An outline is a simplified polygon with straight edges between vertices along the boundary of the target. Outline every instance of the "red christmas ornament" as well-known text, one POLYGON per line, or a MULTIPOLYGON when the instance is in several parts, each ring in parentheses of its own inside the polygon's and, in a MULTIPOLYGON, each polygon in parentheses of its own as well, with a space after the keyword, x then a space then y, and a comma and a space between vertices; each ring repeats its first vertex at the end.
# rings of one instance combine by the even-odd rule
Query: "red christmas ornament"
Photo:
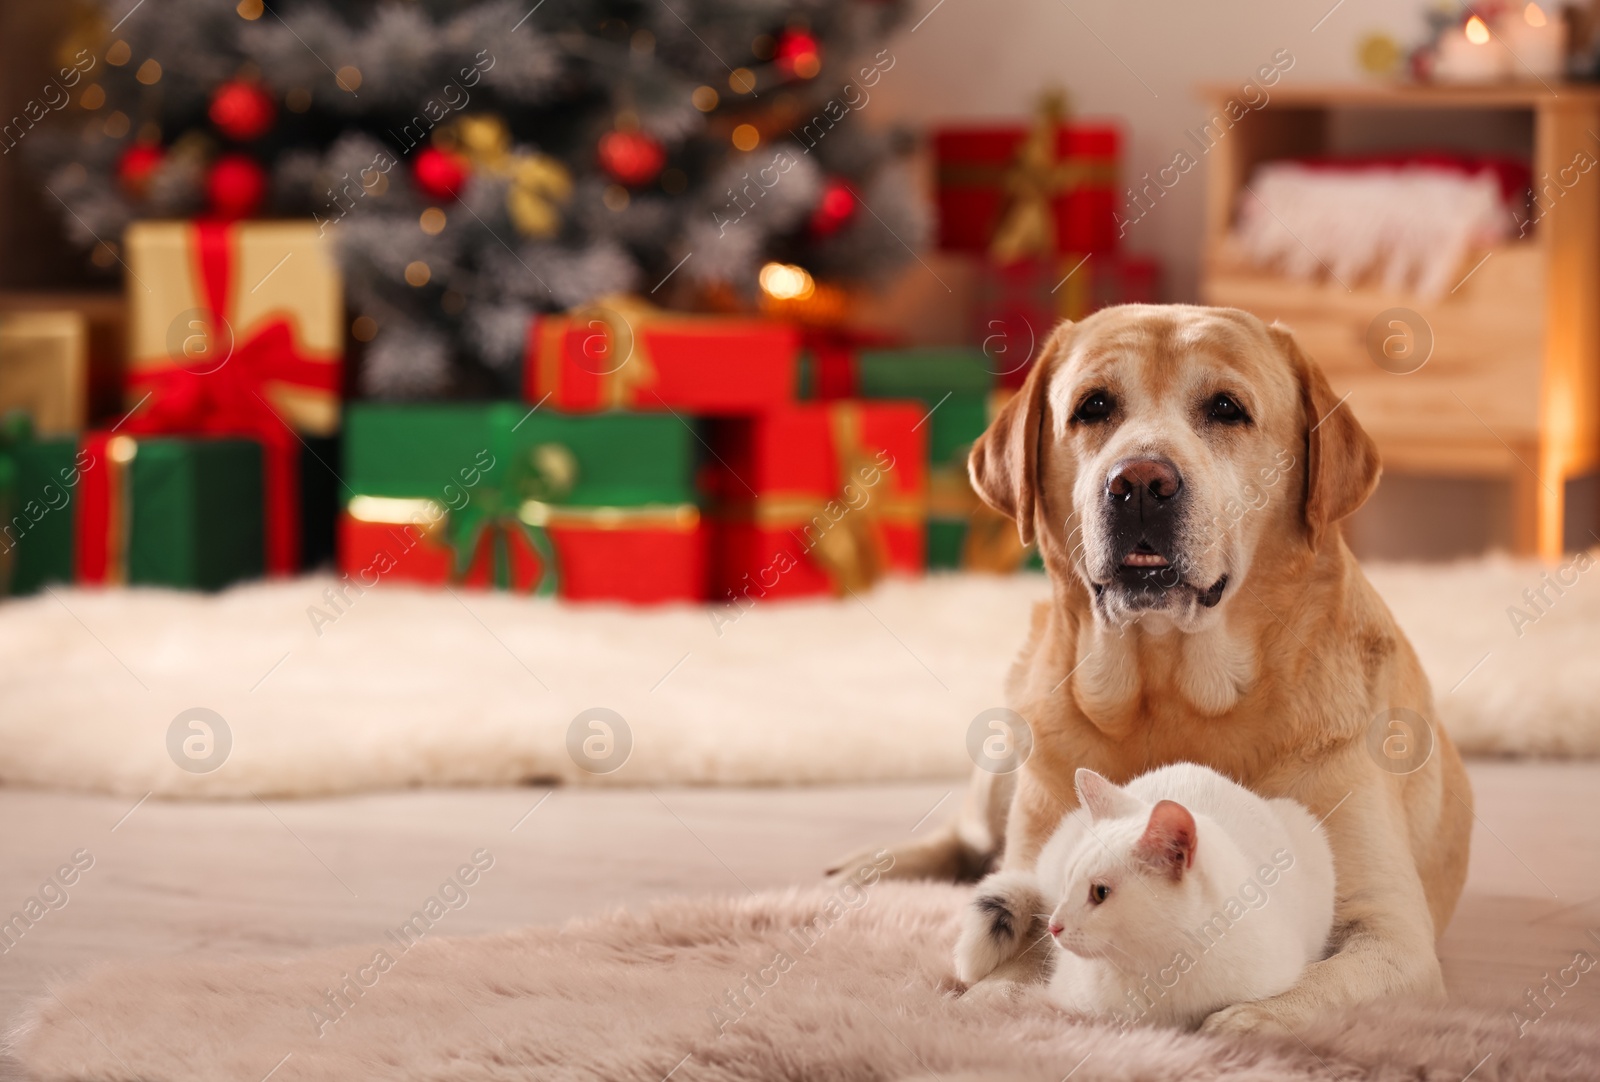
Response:
POLYGON ((813 212, 809 222, 810 231, 815 237, 824 238, 834 235, 856 216, 857 201, 847 182, 838 178, 831 178, 826 181, 823 195, 813 212))
POLYGON ((267 174, 263 167, 250 156, 242 154, 228 154, 217 159, 210 168, 205 183, 207 198, 211 213, 217 217, 230 220, 249 217, 255 214, 264 200, 267 189, 267 174))
POLYGON ((820 47, 816 39, 808 32, 799 30, 785 30, 778 37, 774 53, 774 59, 780 70, 789 77, 807 79, 817 75, 821 67, 820 47))
POLYGON ((143 198, 146 193, 151 177, 164 160, 166 153, 163 147, 153 144, 135 144, 126 149, 117 161, 116 176, 119 183, 128 194, 135 198, 143 198))
POLYGON ((465 186, 469 173, 466 160, 458 155, 432 147, 425 147, 417 153, 413 165, 413 178, 418 188, 426 195, 435 200, 448 201, 456 199, 465 186))
POLYGON ((666 150, 659 141, 641 131, 612 131, 601 137, 598 147, 598 157, 601 168, 617 182, 630 187, 637 187, 650 183, 659 175, 666 161, 666 150))
POLYGON ((209 106, 209 117, 216 128, 231 139, 246 143, 267 133, 274 125, 276 108, 274 101, 257 83, 234 80, 219 85, 209 106))

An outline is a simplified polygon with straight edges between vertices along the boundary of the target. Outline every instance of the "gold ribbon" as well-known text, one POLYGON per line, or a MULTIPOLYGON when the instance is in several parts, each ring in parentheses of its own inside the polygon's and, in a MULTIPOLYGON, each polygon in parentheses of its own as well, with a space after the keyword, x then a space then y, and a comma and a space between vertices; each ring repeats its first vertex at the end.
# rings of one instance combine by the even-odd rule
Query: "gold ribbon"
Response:
POLYGON ((108 476, 107 552, 106 585, 125 585, 128 581, 129 539, 132 518, 131 497, 131 479, 132 463, 138 452, 138 440, 126 435, 116 435, 106 442, 106 453, 108 476))
MULTIPOLYGON (((1115 186, 1120 177, 1120 168, 1114 156, 1070 155, 1055 162, 1061 191, 1086 186, 1115 186)), ((1005 184, 1014 171, 1014 163, 946 162, 938 166, 936 183, 943 188, 988 187, 1005 184)))
MULTIPOLYGON (((932 518, 964 520, 966 524, 960 565, 965 569, 1005 574, 1013 573, 1022 565, 1026 552, 1013 521, 987 505, 972 487, 963 455, 959 461, 936 466, 930 469, 928 515, 932 518)), ((1000 389, 989 396, 988 412, 991 423, 1014 391, 1000 389)))
POLYGON ((1060 91, 1050 91, 1043 96, 1033 125, 1018 149, 1014 160, 1004 179, 1007 202, 990 247, 991 255, 1000 262, 1011 262, 1030 256, 1046 256, 1054 252, 1056 236, 1053 200, 1056 195, 1083 183, 1081 162, 1057 159, 1057 132, 1067 115, 1066 96, 1060 91))
POLYGON ((930 518, 965 520, 981 506, 982 502, 972 487, 964 465, 946 464, 931 467, 929 472, 927 512, 930 518))
POLYGON ((678 319, 634 296, 614 293, 574 310, 563 317, 541 318, 540 323, 540 345, 538 361, 539 389, 541 393, 554 393, 560 390, 569 334, 586 329, 593 333, 580 340, 579 349, 586 350, 586 344, 597 335, 605 338, 607 345, 607 363, 614 362, 619 355, 623 358, 614 368, 596 372, 602 405, 608 409, 625 409, 637 404, 641 393, 657 380, 656 370, 641 330, 651 325, 678 319))
MULTIPOLYGON (((680 532, 691 532, 699 524, 700 512, 694 504, 648 504, 632 506, 593 505, 589 506, 555 504, 528 499, 519 506, 518 518, 529 525, 541 527, 570 527, 605 531, 631 529, 668 529, 680 532)), ((429 535, 442 531, 448 519, 448 509, 436 501, 426 498, 399 498, 358 495, 352 498, 347 507, 350 516, 359 521, 397 525, 416 525, 429 535)))
POLYGON ((887 551, 882 531, 884 524, 917 525, 925 521, 928 506, 922 496, 890 492, 882 495, 872 493, 857 507, 846 497, 847 489, 868 487, 863 474, 888 472, 879 468, 862 443, 860 406, 852 401, 828 404, 830 425, 839 466, 839 492, 827 498, 791 493, 768 494, 724 516, 776 529, 810 529, 821 516, 825 522, 815 537, 805 537, 807 551, 829 576, 837 593, 864 590, 881 578, 887 564, 887 551), (828 512, 834 504, 844 508, 837 517, 828 512))
POLYGON ((969 519, 963 543, 961 563, 964 569, 1005 574, 1013 573, 1022 565, 1026 552, 1014 521, 981 501, 969 519))
POLYGON ((514 149, 509 131, 501 117, 490 115, 463 116, 441 132, 443 141, 454 144, 472 163, 476 170, 507 180, 506 208, 514 226, 524 235, 541 238, 554 236, 561 228, 559 207, 570 199, 573 187, 571 175, 559 161, 546 155, 514 149))

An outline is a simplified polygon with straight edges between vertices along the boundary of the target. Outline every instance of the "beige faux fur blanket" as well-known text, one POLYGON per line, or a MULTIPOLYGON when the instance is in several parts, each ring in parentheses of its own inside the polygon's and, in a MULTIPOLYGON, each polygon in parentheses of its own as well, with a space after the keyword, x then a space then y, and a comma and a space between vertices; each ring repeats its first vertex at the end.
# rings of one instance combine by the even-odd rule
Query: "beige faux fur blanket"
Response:
POLYGON ((412 1079, 649 1082, 900 1079, 1050 1082, 1142 1079, 1237 1080, 1534 1080, 1592 1078, 1600 1065, 1600 1029, 1576 1020, 1549 1018, 1520 1038, 1511 1012, 1395 1002, 1339 1014, 1298 1033, 1222 1038, 1092 1024, 1054 1009, 1036 989, 1015 1000, 958 996, 948 961, 963 891, 946 885, 881 883, 744 897, 671 901, 639 914, 621 913, 480 938, 440 939, 418 934, 427 921, 399 926, 378 942, 286 960, 179 960, 152 967, 114 969, 53 988, 12 1038, 12 1052, 30 1079, 93 1082, 172 1082, 412 1079))
MULTIPOLYGON (((1002 704, 1002 680, 1025 636, 1030 608, 1048 592, 1042 576, 937 575, 918 581, 888 581, 854 599, 652 609, 567 605, 503 594, 380 586, 361 594, 326 577, 254 584, 212 596, 161 591, 64 590, 0 603, 0 783, 175 796, 316 795, 418 785, 511 784, 535 778, 587 784, 811 784, 958 777, 971 769, 966 738, 977 714, 1002 704), (610 737, 577 718, 597 707, 609 712, 610 737), (584 748, 610 754, 602 774, 579 762, 584 748)), ((1434 686, 1439 716, 1467 755, 1600 756, 1600 571, 1569 561, 1559 568, 1499 559, 1444 566, 1373 566, 1368 572, 1418 650, 1434 686)))

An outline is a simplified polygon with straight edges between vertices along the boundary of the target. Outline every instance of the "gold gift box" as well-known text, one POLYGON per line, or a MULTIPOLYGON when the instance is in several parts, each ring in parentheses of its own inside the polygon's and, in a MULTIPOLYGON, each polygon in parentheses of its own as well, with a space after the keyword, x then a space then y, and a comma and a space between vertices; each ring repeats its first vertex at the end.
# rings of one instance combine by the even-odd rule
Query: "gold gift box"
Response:
POLYGON ((0 414, 19 408, 30 415, 35 434, 45 437, 72 435, 85 428, 87 408, 88 326, 81 313, 67 311, 34 311, 0 314, 0 414))

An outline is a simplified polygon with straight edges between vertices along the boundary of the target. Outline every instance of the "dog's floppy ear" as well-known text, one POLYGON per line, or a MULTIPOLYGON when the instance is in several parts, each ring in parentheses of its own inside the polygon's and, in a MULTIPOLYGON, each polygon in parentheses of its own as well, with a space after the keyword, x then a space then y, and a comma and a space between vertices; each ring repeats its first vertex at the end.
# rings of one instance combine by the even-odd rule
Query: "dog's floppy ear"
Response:
POLYGON ((1311 549, 1316 550, 1328 528, 1362 507, 1376 487, 1382 467, 1376 446, 1345 403, 1336 396, 1320 368, 1303 352, 1288 329, 1273 324, 1269 332, 1292 365, 1299 383, 1306 430, 1306 481, 1304 501, 1304 517, 1311 549))
POLYGON ((973 487, 987 504, 1015 521, 1023 546, 1033 543, 1038 471, 1038 453, 1046 387, 1055 355, 1070 336, 1071 322, 1060 323, 1042 345, 1039 356, 1021 389, 1004 406, 975 444, 969 456, 969 474, 973 487))

